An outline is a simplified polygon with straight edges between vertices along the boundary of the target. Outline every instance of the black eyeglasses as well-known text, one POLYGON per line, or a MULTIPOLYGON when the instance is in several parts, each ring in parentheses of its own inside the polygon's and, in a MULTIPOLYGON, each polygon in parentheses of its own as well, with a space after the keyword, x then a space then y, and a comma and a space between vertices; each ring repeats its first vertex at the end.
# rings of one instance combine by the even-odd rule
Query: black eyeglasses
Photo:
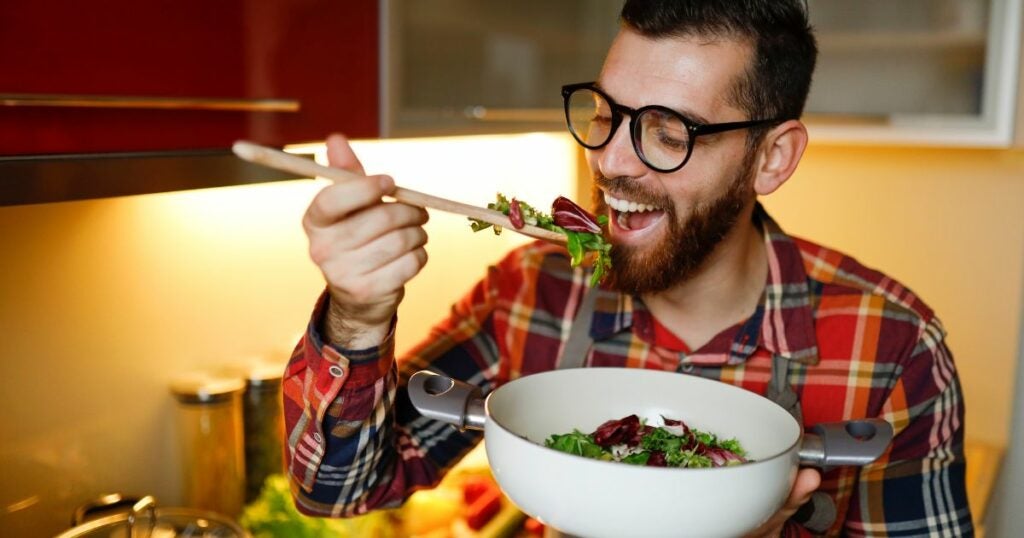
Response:
POLYGON ((596 87, 594 81, 563 86, 562 92, 568 129, 578 143, 589 149, 603 148, 613 137, 625 114, 630 117, 629 126, 633 148, 643 163, 655 171, 666 173, 678 170, 684 166, 691 156, 695 140, 700 136, 780 122, 780 119, 771 119, 711 124, 701 124, 688 119, 678 112, 660 105, 650 105, 635 109, 618 104, 596 87))

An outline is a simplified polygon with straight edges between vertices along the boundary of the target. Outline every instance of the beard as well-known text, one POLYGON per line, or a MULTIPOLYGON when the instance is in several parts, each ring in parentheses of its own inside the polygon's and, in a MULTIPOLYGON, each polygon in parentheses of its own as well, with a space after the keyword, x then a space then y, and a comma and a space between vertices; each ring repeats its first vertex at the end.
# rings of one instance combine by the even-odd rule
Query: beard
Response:
POLYGON ((622 177, 612 180, 599 175, 595 175, 594 204, 598 214, 607 214, 608 207, 598 186, 611 187, 631 200, 643 201, 664 209, 669 230, 657 245, 645 245, 641 247, 614 244, 610 252, 611 262, 610 278, 612 285, 621 291, 635 295, 661 292, 689 279, 700 269, 714 250, 734 227, 740 214, 751 198, 752 189, 751 182, 754 160, 750 151, 733 177, 725 193, 716 199, 698 204, 686 218, 680 219, 671 200, 665 195, 658 196, 648 192, 642 185, 631 178, 622 177))

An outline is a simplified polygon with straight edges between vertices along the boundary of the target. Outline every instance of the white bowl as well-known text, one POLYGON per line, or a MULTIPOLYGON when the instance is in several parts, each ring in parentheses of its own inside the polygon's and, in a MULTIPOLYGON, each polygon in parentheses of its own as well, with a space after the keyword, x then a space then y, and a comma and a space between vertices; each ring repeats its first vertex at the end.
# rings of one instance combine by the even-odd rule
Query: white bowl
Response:
POLYGON ((425 416, 465 428, 483 429, 488 460, 499 486, 526 513, 563 532, 589 537, 738 536, 757 528, 782 506, 791 488, 800 464, 823 466, 864 465, 877 459, 889 447, 893 432, 891 425, 879 418, 815 425, 813 434, 803 434, 801 425, 784 409, 764 397, 732 385, 688 375, 649 370, 618 368, 579 368, 538 373, 503 384, 483 400, 477 387, 431 372, 416 372, 406 385, 412 404, 425 416), (578 430, 589 433, 606 421, 636 414, 651 425, 663 425, 662 417, 684 421, 690 427, 740 441, 751 462, 727 467, 688 469, 638 466, 583 458, 544 447, 543 442, 552 435, 578 430))
POLYGON ((797 471, 801 429, 793 417, 783 409, 757 394, 726 384, 697 377, 648 370, 613 368, 585 368, 550 372, 521 378, 494 391, 486 401, 485 443, 490 466, 501 488, 520 509, 563 532, 589 537, 692 536, 739 536, 759 526, 780 508, 792 486, 797 471), (729 467, 698 469, 645 467, 583 458, 541 446, 548 436, 578 429, 590 433, 607 420, 618 419, 635 413, 652 425, 662 425, 661 416, 682 420, 690 427, 739 440, 753 462, 729 467))

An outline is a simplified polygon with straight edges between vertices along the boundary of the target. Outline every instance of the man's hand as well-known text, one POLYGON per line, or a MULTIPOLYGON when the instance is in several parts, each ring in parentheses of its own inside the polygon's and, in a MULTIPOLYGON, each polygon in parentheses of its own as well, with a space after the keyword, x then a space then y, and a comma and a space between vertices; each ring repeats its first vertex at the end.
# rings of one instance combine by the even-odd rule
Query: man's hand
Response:
POLYGON ((821 479, 819 471, 811 468, 801 468, 798 473, 789 496, 782 508, 760 527, 748 534, 748 538, 761 537, 779 537, 786 522, 803 504, 807 502, 820 485, 821 479))
POLYGON ((384 203, 381 197, 394 192, 394 180, 386 175, 367 176, 345 137, 333 134, 326 140, 329 165, 361 174, 362 178, 339 182, 325 188, 313 199, 303 218, 303 226, 309 240, 309 255, 326 279, 331 300, 323 330, 328 341, 350 348, 364 348, 379 344, 386 337, 390 322, 404 293, 404 285, 422 269, 428 259, 424 247, 428 238, 422 226, 428 219, 425 209, 397 203, 384 203))

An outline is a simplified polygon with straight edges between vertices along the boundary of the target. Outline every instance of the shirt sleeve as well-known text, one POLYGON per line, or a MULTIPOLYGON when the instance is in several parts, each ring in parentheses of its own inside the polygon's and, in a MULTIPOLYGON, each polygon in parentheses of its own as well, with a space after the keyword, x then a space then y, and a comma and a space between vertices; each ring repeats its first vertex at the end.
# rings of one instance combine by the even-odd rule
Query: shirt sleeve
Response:
POLYGON ((435 485, 446 470, 481 440, 481 432, 465 431, 422 417, 411 404, 404 387, 410 374, 425 368, 479 386, 485 394, 494 388, 499 354, 493 335, 493 315, 499 293, 494 269, 452 308, 448 318, 432 329, 431 336, 406 359, 396 362, 394 352, 395 319, 384 343, 370 349, 350 350, 324 343, 316 327, 326 309, 327 295, 321 296, 308 329, 291 358, 284 378, 284 400, 286 431, 286 462, 297 509, 308 515, 344 517, 366 513, 373 509, 397 507, 415 490, 435 485))
POLYGON ((861 469, 857 478, 858 484, 852 495, 843 533, 856 536, 973 536, 972 520, 966 494, 964 444, 964 410, 960 385, 951 354, 944 342, 944 331, 935 319, 924 329, 908 359, 901 364, 902 371, 895 377, 894 385, 882 406, 882 417, 893 424, 895 433, 891 449, 876 462, 861 469))
POLYGON ((780 534, 780 538, 810 538, 814 536, 814 534, 810 532, 794 520, 791 519, 786 521, 780 534))

